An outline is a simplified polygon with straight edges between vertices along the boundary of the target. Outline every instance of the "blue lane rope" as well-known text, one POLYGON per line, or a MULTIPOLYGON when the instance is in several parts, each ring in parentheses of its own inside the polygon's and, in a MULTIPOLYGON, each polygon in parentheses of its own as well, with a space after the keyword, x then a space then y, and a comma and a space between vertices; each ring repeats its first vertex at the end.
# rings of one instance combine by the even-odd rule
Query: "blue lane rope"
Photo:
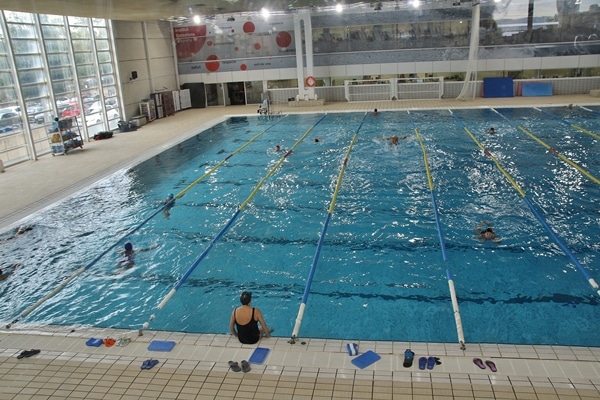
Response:
POLYGON ((47 300, 55 295, 74 279, 95 264, 108 253, 112 250, 123 240, 137 231, 151 219, 171 203, 173 199, 169 203, 165 204, 139 224, 123 236, 85 266, 79 269, 67 279, 59 284, 58 286, 21 313, 18 318, 15 319, 10 323, 5 326, 8 329, 14 324, 31 313, 47 300))
POLYGON ((600 135, 578 125, 570 123, 570 122, 555 115, 551 113, 546 110, 535 107, 533 108, 541 112, 546 115, 551 117, 562 123, 587 134, 595 138, 596 139, 600 139, 600 135))
MULTIPOLYGON (((494 161, 500 170, 517 190, 521 195, 528 206, 534 215, 550 235, 556 243, 571 260, 582 273, 588 282, 600 297, 600 287, 597 283, 591 276, 587 269, 580 263, 571 251, 553 230, 542 216, 537 210, 524 191, 508 173, 501 166, 499 162, 488 149, 483 146, 472 133, 456 115, 449 110, 456 121, 467 133, 472 139, 487 156, 494 161)), ((506 119, 503 115, 499 113, 502 117, 506 119)))
MULTIPOLYGON (((281 165, 285 160, 293 151, 308 135, 328 114, 325 114, 319 118, 317 122, 310 127, 294 144, 259 182, 245 201, 241 204, 233 215, 221 230, 212 240, 209 245, 196 259, 171 290, 158 305, 156 309, 161 310, 183 284, 209 252, 217 241, 229 230, 240 213, 244 208, 253 198, 264 183, 281 165)), ((152 314, 149 320, 144 323, 138 332, 139 336, 143 336, 143 330, 148 328, 151 321, 155 319, 155 314, 152 314)))
POLYGON ((540 139, 532 133, 522 126, 515 123, 511 121, 507 118, 501 113, 494 109, 491 109, 495 112, 510 123, 515 127, 540 144, 544 147, 550 152, 557 157, 577 170, 582 174, 591 180, 595 183, 600 185, 600 179, 596 177, 576 163, 555 149, 551 146, 540 139))
POLYGON ((426 149, 421 136, 415 124, 411 114, 408 112, 409 118, 418 140, 423 154, 423 158, 430 190, 435 220, 442 253, 442 257, 446 266, 446 275, 449 287, 449 288, 457 332, 458 341, 462 350, 466 350, 465 343, 464 334, 456 292, 455 288, 453 275, 447 262, 448 260, 447 253, 442 226, 440 221, 438 208, 434 185, 430 170, 426 149))
POLYGON ((6 325, 7 330, 21 318, 25 317, 36 309, 47 300, 55 295, 74 279, 94 265, 120 243, 138 230, 154 217, 166 208, 174 205, 176 199, 181 198, 192 187, 211 174, 222 165, 230 158, 234 155, 240 152, 250 144, 261 136, 288 115, 286 115, 250 139, 250 140, 226 157, 202 176, 193 182, 180 192, 172 199, 160 207, 144 220, 101 253, 85 266, 79 269, 73 274, 54 289, 20 314, 18 318, 15 319, 10 323, 6 325))
POLYGON ((306 305, 316 270, 320 254, 330 220, 332 216, 344 173, 346 168, 350 153, 355 143, 361 128, 368 113, 365 113, 361 122, 354 135, 348 148, 338 176, 335 189, 328 209, 328 213, 324 223, 311 266, 302 298, 292 335, 289 343, 294 343, 296 342, 303 318, 306 305))

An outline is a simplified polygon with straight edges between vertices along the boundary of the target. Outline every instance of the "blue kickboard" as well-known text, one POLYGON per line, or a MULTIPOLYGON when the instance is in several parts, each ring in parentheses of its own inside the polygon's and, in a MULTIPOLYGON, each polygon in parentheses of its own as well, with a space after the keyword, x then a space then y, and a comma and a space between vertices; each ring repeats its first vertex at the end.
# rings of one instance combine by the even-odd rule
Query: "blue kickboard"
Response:
POLYGON ((248 361, 253 364, 262 364, 265 360, 271 349, 258 347, 255 350, 251 356, 248 361))
POLYGON ((98 347, 102 345, 103 343, 103 339, 91 338, 87 340, 86 345, 89 346, 94 347, 98 347))
POLYGON ((353 364, 359 368, 363 369, 363 368, 367 367, 377 361, 381 358, 381 356, 374 352, 370 350, 367 351, 361 355, 351 360, 352 364, 353 364))
POLYGON ((148 350, 153 351, 163 351, 168 352, 172 350, 176 343, 177 342, 171 341, 154 340, 148 345, 148 350))

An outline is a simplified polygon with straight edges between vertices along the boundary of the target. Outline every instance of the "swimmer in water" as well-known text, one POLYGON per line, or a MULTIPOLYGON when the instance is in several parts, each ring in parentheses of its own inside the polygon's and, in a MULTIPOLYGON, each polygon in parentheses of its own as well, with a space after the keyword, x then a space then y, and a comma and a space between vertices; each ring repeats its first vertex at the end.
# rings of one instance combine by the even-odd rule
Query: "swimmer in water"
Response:
POLYGON ((21 264, 19 263, 13 263, 13 264, 7 267, 3 267, 0 271, 0 281, 3 281, 7 279, 14 273, 17 268, 21 266, 21 264))
POLYGON ((119 260, 117 268, 129 268, 133 266, 135 261, 135 251, 133 250, 133 246, 130 242, 126 242, 124 246, 124 250, 121 253, 121 257, 119 260))
POLYGON ((407 139, 408 135, 402 136, 404 137, 399 137, 395 135, 387 138, 383 138, 383 140, 388 140, 393 145, 397 145, 401 139, 402 140, 407 139))
POLYGON ((496 235, 492 226, 489 221, 481 221, 475 229, 478 239, 485 241, 490 240, 497 243, 501 241, 496 235))
POLYGON ((139 252, 145 252, 156 248, 159 245, 154 244, 147 248, 143 248, 138 250, 134 250, 131 241, 124 244, 124 249, 120 252, 121 256, 118 263, 117 268, 131 268, 135 263, 135 255, 139 252))
POLYGON ((168 219, 170 216, 170 211, 174 205, 175 203, 174 195, 170 192, 165 199, 164 198, 163 203, 164 207, 162 212, 164 217, 168 219))
POLYGON ((5 240, 9 240, 17 238, 30 231, 33 230, 33 227, 29 226, 19 226, 15 232, 14 236, 10 236, 10 237, 3 239, 5 240))

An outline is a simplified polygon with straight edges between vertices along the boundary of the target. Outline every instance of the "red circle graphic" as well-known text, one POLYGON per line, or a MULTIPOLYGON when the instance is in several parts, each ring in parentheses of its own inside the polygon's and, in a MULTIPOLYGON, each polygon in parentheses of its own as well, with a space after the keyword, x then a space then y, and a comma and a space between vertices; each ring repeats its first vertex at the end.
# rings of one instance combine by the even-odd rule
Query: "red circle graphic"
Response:
POLYGON ((246 34, 253 33, 255 30, 255 26, 253 22, 247 21, 249 22, 244 23, 243 28, 244 33, 248 33, 246 34))
POLYGON ((214 72, 216 71, 220 68, 220 64, 217 60, 219 58, 215 55, 211 55, 207 57, 206 69, 210 71, 210 72, 214 72))
POLYGON ((279 32, 276 36, 276 41, 277 45, 281 48, 286 48, 291 44, 292 40, 292 39, 291 35, 287 32, 285 31, 281 31, 283 32, 279 32))

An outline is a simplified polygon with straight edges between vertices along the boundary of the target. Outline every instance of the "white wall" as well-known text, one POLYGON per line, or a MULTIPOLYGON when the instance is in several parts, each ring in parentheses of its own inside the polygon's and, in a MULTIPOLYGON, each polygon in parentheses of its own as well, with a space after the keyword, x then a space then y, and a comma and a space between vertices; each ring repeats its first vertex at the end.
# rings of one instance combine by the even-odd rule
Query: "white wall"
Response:
POLYGON ((143 99, 149 98, 150 94, 159 91, 170 91, 178 89, 171 34, 171 28, 170 23, 163 21, 140 22, 124 21, 112 21, 115 39, 118 66, 121 82, 125 113, 128 121, 132 117, 139 114, 139 102, 143 99), (131 79, 131 71, 137 71, 137 79, 131 79))

